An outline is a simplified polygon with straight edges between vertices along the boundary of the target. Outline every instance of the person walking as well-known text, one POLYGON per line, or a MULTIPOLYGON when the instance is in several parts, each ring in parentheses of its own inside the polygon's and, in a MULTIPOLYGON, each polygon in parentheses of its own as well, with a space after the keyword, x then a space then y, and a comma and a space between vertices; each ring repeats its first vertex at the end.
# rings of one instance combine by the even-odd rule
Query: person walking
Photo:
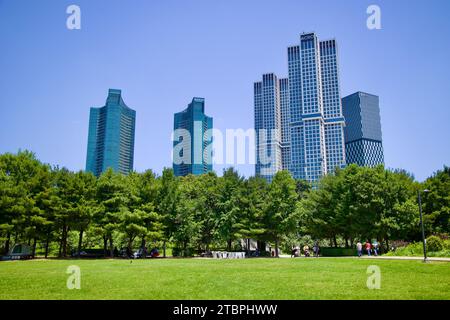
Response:
POLYGON ((367 255, 370 256, 371 256, 371 248, 372 246, 369 240, 367 240, 367 242, 365 244, 365 248, 367 252, 367 255))
POLYGON ((309 257, 310 256, 309 247, 310 246, 306 245, 303 247, 303 249, 305 256, 305 257, 309 257))
POLYGON ((292 247, 291 252, 291 258, 296 256, 296 249, 293 245, 292 247))
POLYGON ((360 241, 358 241, 356 245, 357 249, 358 257, 361 257, 362 255, 362 245, 360 241))
POLYGON ((375 240, 372 244, 373 252, 375 256, 378 256, 378 242, 375 240))
POLYGON ((318 241, 316 241, 313 247, 314 257, 318 258, 319 256, 319 245, 318 241))

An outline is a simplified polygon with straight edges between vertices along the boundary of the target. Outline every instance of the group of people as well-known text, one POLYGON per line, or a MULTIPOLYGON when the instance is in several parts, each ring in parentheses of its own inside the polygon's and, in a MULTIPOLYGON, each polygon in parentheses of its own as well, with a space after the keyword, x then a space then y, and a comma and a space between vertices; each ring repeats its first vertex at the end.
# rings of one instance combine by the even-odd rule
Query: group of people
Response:
MULTIPOLYGON (((298 246, 292 248, 291 257, 300 257, 301 255, 300 247, 298 246)), ((313 246, 313 253, 314 257, 319 257, 319 252, 320 248, 318 242, 316 242, 313 246)), ((311 255, 309 246, 306 243, 303 247, 303 252, 305 257, 310 257, 311 255)))
POLYGON ((378 244, 375 240, 372 244, 370 241, 371 240, 367 240, 364 245, 359 241, 358 242, 356 245, 358 254, 358 257, 361 257, 363 254, 363 247, 366 252, 368 256, 371 256, 373 254, 374 256, 378 256, 378 252, 379 248, 378 244))

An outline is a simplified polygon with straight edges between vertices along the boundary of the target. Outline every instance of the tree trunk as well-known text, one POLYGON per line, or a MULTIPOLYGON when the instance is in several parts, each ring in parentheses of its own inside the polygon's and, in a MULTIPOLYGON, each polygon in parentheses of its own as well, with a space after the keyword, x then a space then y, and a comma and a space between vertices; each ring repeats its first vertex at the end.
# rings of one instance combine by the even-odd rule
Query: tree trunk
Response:
POLYGON ((45 247, 45 259, 49 258, 48 257, 49 249, 50 236, 50 232, 48 232, 47 235, 45 247))
POLYGON ((257 243, 257 247, 260 253, 262 252, 266 252, 266 243, 263 241, 258 241, 257 243))
POLYGON ((107 248, 107 240, 108 240, 107 236, 103 236, 104 248, 104 257, 106 258, 108 254, 107 251, 108 251, 107 248))
POLYGON ((164 239, 163 244, 163 257, 166 258, 166 242, 164 239))
POLYGON ((61 235, 59 251, 58 256, 61 257, 65 257, 66 255, 66 248, 65 244, 66 238, 66 225, 64 224, 62 228, 61 235))
POLYGON ((247 256, 250 257, 251 251, 250 245, 251 241, 251 240, 249 237, 247 240, 247 256))
POLYGON ((143 235, 142 238, 141 245, 143 252, 143 258, 145 259, 147 258, 147 254, 146 245, 145 235, 143 235))
POLYGON ((349 243, 348 238, 345 238, 345 244, 346 248, 349 248, 349 243))
POLYGON ((83 234, 84 230, 82 228, 79 233, 78 249, 77 254, 79 258, 80 256, 80 254, 82 247, 83 234))
POLYGON ((389 245, 389 241, 387 236, 386 239, 386 243, 387 251, 385 252, 389 252, 390 250, 389 245))
POLYGON ((67 257, 67 241, 68 231, 69 231, 67 226, 64 227, 63 239, 63 243, 62 254, 64 258, 67 257))
POLYGON ((112 234, 109 238, 110 248, 110 257, 113 258, 114 258, 114 254, 113 243, 112 234))
POLYGON ((32 257, 35 258, 36 248, 36 246, 37 240, 35 236, 33 240, 32 251, 32 257))
POLYGON ((275 255, 278 259, 279 257, 278 242, 278 240, 275 240, 275 255))
POLYGON ((333 235, 334 248, 335 247, 337 247, 337 242, 336 235, 333 235))
POLYGON ((63 256, 62 255, 62 235, 59 241, 58 258, 59 257, 63 256))
POLYGON ((60 243, 59 252, 58 256, 61 257, 66 257, 67 255, 67 235, 68 229, 67 231, 67 226, 64 224, 62 228, 62 231, 60 243))
POLYGON ((231 251, 232 240, 230 239, 228 240, 227 241, 227 251, 231 251))
POLYGON ((10 248, 10 241, 11 235, 9 231, 7 234, 7 237, 5 245, 5 254, 6 256, 9 252, 10 248))

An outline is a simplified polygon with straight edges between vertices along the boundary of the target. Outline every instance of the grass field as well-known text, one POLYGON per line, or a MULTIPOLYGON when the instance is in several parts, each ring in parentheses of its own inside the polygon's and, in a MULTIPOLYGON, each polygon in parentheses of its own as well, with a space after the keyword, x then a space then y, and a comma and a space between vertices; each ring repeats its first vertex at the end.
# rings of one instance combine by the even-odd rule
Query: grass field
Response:
POLYGON ((450 299, 450 263, 441 262, 423 263, 419 261, 358 260, 357 258, 328 258, 264 259, 253 259, 221 260, 205 259, 167 259, 131 260, 43 260, 0 262, 0 299, 446 299, 450 299), (69 265, 78 265, 81 270, 81 290, 69 290, 66 286, 67 277, 66 270, 69 265), (381 288, 377 290, 369 290, 366 285, 367 277, 366 270, 369 265, 377 265, 381 271, 381 288))

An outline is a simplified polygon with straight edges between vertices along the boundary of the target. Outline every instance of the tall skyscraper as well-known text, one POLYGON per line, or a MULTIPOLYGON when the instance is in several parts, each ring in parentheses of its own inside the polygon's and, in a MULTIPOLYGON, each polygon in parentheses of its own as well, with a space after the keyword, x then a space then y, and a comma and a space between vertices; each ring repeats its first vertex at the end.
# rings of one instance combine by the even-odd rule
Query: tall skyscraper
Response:
POLYGON ((275 74, 271 73, 263 75, 262 81, 254 83, 254 109, 256 140, 256 175, 263 177, 270 182, 277 171, 282 170, 282 164, 283 148, 282 144, 283 136, 287 132, 282 130, 282 115, 281 108, 286 108, 287 88, 287 79, 281 79, 279 80, 275 74))
POLYGON ((135 124, 136 112, 128 107, 126 105, 122 99, 121 90, 109 89, 109 91, 105 106, 98 108, 90 108, 90 115, 86 165, 86 171, 94 173, 97 177, 108 168, 112 168, 114 171, 126 174, 133 170, 135 130, 135 124))
POLYGON ((198 175, 212 171, 212 137, 213 119, 205 115, 205 99, 194 97, 192 101, 184 111, 174 114, 174 127, 173 168, 175 176, 184 176, 190 174, 198 175))
POLYGON ((343 110, 346 121, 345 134, 345 139, 347 164, 355 163, 361 166, 367 166, 371 167, 384 163, 384 158, 382 142, 381 121, 380 117, 379 98, 378 96, 362 92, 357 92, 342 99, 343 110))
POLYGON ((281 168, 288 169, 295 178, 316 182, 324 175, 333 172, 336 167, 345 167, 344 122, 340 93, 337 45, 335 40, 319 41, 315 33, 305 33, 300 36, 300 45, 288 47, 288 79, 277 80, 276 76, 272 74, 263 75, 263 81, 255 83, 254 87, 255 127, 257 133, 263 129, 275 131, 274 138, 263 144, 256 138, 257 153, 256 175, 265 176, 262 172, 263 167, 258 158, 261 149, 273 158, 271 170, 267 175, 269 181, 271 176, 281 168), (281 152, 281 157, 276 156, 281 152))
POLYGON ((290 170, 294 177, 314 182, 327 173, 332 173, 336 167, 345 167, 344 124, 340 94, 337 45, 335 40, 319 41, 315 33, 305 33, 300 36, 300 45, 288 47, 289 91, 290 106, 291 152, 290 170))

